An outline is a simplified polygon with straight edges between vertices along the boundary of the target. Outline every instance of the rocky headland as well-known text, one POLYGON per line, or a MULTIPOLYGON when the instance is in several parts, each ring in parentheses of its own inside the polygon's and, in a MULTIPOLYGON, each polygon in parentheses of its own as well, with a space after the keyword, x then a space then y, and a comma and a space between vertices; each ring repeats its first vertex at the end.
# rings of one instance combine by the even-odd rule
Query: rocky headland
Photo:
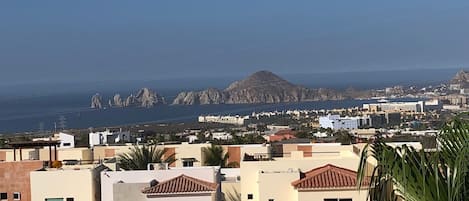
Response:
POLYGON ((259 71, 242 80, 234 82, 227 87, 226 89, 222 90, 214 88, 209 88, 202 91, 194 91, 182 92, 177 95, 172 104, 177 105, 213 104, 243 104, 266 103, 275 103, 296 102, 313 101, 336 100, 340 100, 348 98, 343 93, 330 89, 320 88, 316 89, 312 89, 293 84, 285 80, 271 72, 267 71, 259 71))
MULTIPOLYGON (((128 97, 124 98, 119 94, 115 94, 112 98, 108 100, 108 107, 142 107, 149 108, 153 107, 157 105, 166 104, 165 98, 148 88, 142 88, 135 94, 137 95, 130 94, 128 97)), ((104 104, 102 102, 102 96, 99 94, 95 94, 91 99, 91 108, 100 109, 104 108, 104 104)))

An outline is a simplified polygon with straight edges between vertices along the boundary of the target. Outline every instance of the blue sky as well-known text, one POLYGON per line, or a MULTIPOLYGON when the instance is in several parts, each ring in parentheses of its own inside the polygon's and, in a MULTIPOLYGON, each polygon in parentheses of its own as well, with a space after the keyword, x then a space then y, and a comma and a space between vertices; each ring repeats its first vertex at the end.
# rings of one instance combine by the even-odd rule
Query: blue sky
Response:
POLYGON ((43 0, 39 1, 0 1, 0 85, 47 82, 112 80, 166 79, 178 77, 194 77, 235 75, 245 75, 257 70, 266 69, 282 74, 303 73, 432 68, 456 68, 469 66, 469 1, 406 1, 402 0, 390 1, 304 1, 248 0, 226 1, 90 1, 54 1, 43 0))

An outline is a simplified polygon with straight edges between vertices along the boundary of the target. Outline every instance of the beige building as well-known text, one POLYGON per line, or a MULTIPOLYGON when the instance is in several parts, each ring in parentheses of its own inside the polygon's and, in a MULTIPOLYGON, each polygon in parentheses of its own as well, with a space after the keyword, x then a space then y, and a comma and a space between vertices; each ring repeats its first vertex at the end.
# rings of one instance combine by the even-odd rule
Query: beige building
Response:
POLYGON ((90 164, 86 166, 65 166, 59 169, 53 168, 49 168, 30 172, 31 184, 31 193, 32 201, 100 201, 99 173, 103 170, 108 169, 102 165, 95 166, 90 164))
POLYGON ((156 147, 161 148, 166 150, 166 154, 169 155, 174 153, 175 154, 176 162, 172 164, 171 163, 171 167, 198 167, 203 166, 204 162, 203 153, 203 149, 211 146, 212 145, 207 143, 203 144, 190 144, 186 142, 181 143, 183 144, 171 144, 159 145, 156 147))
MULTIPOLYGON (((66 160, 70 160, 87 161, 92 160, 92 150, 85 148, 79 148, 57 149, 55 151, 53 147, 49 152, 49 147, 39 148, 30 148, 22 149, 20 153, 17 149, 16 152, 16 160, 22 159, 25 160, 34 160, 49 161, 50 156, 54 161, 55 157, 56 152, 57 154, 57 160, 63 161, 66 160)), ((15 155, 13 149, 0 149, 0 161, 14 161, 15 155)))
POLYGON ((346 201, 351 200, 355 201, 366 200, 367 190, 358 191, 356 184, 352 181, 356 176, 356 170, 359 164, 359 156, 353 152, 353 146, 342 146, 335 144, 330 145, 308 144, 302 144, 298 145, 288 145, 289 154, 282 158, 276 158, 270 161, 241 161, 241 200, 246 201, 271 201, 288 200, 292 201, 297 200, 315 200, 322 201, 330 199, 341 200, 346 201), (325 180, 329 180, 332 185, 327 186, 323 185, 315 186, 301 185, 325 180), (336 180, 335 176, 350 182, 334 184, 332 181, 336 180), (306 147, 312 151, 306 154, 302 151, 298 151, 298 147, 306 147))
POLYGON ((224 152, 229 154, 228 163, 238 164, 235 166, 239 168, 239 165, 246 155, 252 156, 253 158, 258 159, 267 159, 270 155, 271 150, 269 144, 250 144, 246 145, 223 145, 224 152))

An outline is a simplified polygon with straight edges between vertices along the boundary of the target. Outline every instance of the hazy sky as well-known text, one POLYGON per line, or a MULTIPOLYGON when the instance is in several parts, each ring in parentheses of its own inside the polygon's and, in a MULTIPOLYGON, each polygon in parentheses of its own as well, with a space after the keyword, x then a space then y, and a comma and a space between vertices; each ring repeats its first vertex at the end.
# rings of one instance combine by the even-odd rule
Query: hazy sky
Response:
POLYGON ((469 1, 435 1, 431 0, 413 1, 336 1, 332 0, 316 1, 311 0, 279 1, 271 0, 199 1, 121 1, 117 0, 101 1, 92 0, 66 1, 0 1, 0 85, 56 81, 87 81, 121 79, 131 80, 140 79, 162 79, 176 77, 214 76, 234 74, 243 75, 263 68, 279 73, 300 73, 417 68, 449 68, 469 66, 469 1))

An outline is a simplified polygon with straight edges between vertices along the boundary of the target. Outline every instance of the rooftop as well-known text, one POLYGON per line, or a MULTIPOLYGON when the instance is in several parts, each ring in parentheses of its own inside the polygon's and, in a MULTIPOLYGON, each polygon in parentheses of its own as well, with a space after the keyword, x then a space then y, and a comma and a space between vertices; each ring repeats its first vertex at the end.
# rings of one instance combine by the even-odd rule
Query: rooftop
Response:
POLYGON ((37 147, 50 146, 59 145, 60 143, 60 141, 51 140, 49 141, 37 140, 39 141, 28 141, 14 142, 10 142, 9 145, 14 148, 32 148, 37 147))
POLYGON ((190 177, 183 174, 179 176, 162 182, 154 186, 143 189, 142 193, 146 194, 161 195, 167 194, 190 193, 196 193, 211 192, 215 191, 218 185, 215 183, 205 181, 191 177, 190 177))
MULTIPOLYGON (((316 168, 304 173, 302 178, 296 181, 292 182, 292 185, 297 189, 313 189, 336 188, 356 188, 358 183, 357 178, 357 172, 349 169, 343 168, 329 164, 324 166, 316 168)), ((367 183, 365 180, 364 184, 366 185, 367 183)))

